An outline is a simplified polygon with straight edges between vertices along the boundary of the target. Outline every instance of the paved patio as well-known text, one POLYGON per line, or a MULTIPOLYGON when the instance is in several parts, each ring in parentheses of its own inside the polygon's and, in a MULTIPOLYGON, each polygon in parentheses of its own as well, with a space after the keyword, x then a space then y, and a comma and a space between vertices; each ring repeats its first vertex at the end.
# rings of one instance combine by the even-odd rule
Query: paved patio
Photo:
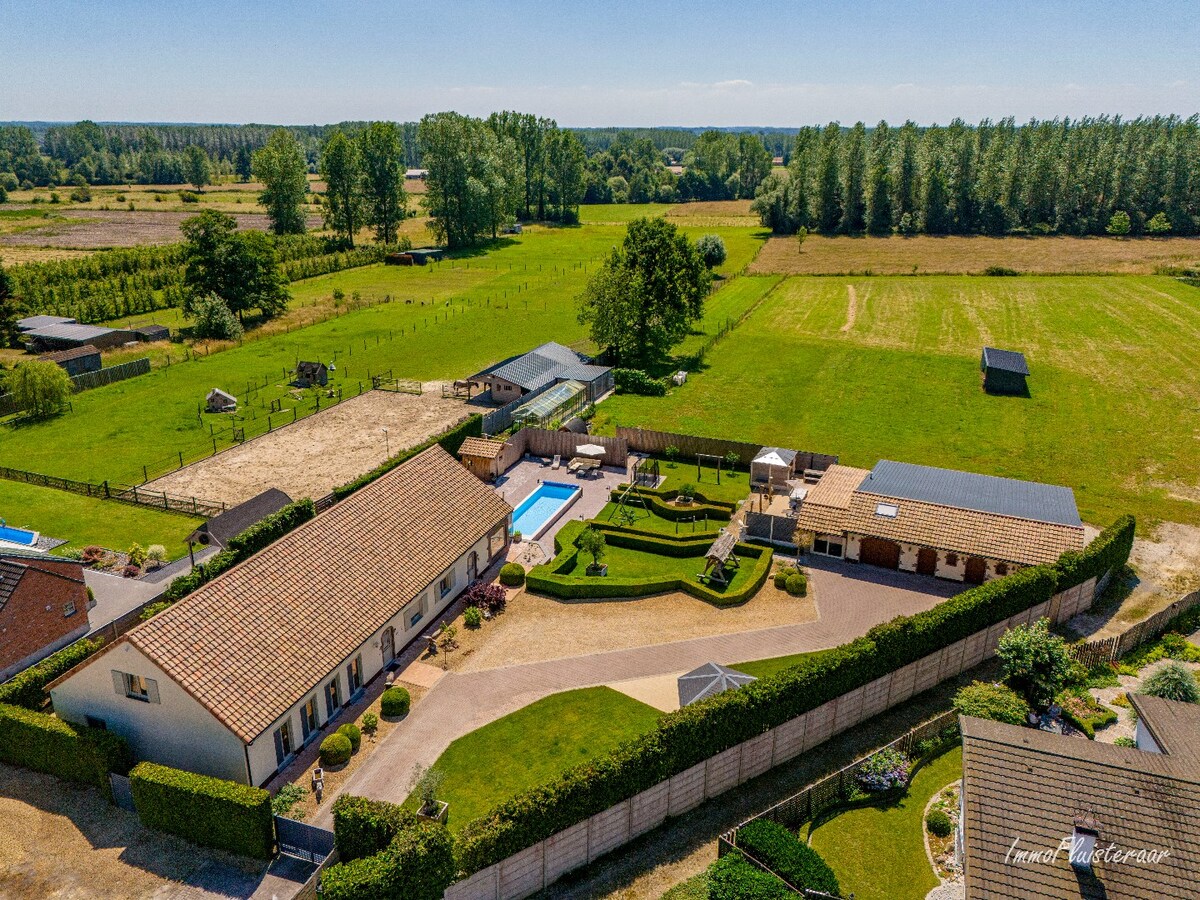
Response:
POLYGON ((605 467, 585 478, 578 478, 566 470, 566 463, 556 470, 536 458, 526 457, 508 470, 495 482, 495 491, 514 508, 543 481, 555 481, 582 487, 582 494, 563 514, 544 531, 537 541, 548 559, 554 555, 553 544, 554 536, 568 521, 594 518, 609 501, 612 490, 625 481, 626 473, 624 469, 605 467))

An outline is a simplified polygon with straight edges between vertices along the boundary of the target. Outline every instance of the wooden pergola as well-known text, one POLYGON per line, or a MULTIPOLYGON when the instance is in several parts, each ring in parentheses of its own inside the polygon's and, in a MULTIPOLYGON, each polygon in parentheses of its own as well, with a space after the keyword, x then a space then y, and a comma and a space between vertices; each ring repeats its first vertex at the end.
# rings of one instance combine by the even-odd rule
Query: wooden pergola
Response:
POLYGON ((700 579, 726 585, 730 582, 729 570, 737 570, 740 565, 739 561, 734 552, 737 541, 737 535, 728 531, 720 535, 707 552, 705 570, 700 579))

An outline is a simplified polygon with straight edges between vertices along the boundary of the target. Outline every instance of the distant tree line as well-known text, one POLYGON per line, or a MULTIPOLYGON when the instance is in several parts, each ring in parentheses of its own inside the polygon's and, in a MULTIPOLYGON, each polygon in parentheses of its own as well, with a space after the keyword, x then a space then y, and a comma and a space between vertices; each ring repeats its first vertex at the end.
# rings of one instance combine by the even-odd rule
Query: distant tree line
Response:
POLYGON ((861 122, 847 130, 836 124, 799 130, 786 172, 766 177, 753 204, 763 223, 782 235, 803 229, 829 234, 1140 234, 1200 234, 1200 117, 1183 120, 1173 116, 1124 120, 1117 118, 1035 121, 1018 127, 1011 118, 970 127, 958 119, 943 127, 920 128, 910 122, 896 129, 883 122, 868 130, 861 122))

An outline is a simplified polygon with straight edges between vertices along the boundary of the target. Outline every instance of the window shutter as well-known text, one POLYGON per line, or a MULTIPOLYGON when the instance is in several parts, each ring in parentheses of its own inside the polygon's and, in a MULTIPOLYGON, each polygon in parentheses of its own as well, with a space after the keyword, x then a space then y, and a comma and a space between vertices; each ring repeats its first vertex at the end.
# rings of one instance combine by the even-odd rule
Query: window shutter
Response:
POLYGON ((126 681, 125 674, 116 670, 112 670, 113 684, 116 695, 125 696, 127 692, 126 681))
POLYGON ((327 707, 327 715, 331 718, 335 710, 334 699, 332 691, 333 682, 331 682, 325 686, 325 696, 327 707))
POLYGON ((307 740, 310 734, 310 725, 308 711, 308 706, 307 702, 301 711, 301 716, 302 732, 304 740, 307 740))
POLYGON ((281 729, 277 729, 274 733, 274 737, 275 749, 278 763, 282 764, 285 758, 285 754, 282 737, 281 729))
POLYGON ((153 704, 159 704, 161 703, 158 685, 156 679, 145 678, 147 689, 147 693, 148 701, 153 704))

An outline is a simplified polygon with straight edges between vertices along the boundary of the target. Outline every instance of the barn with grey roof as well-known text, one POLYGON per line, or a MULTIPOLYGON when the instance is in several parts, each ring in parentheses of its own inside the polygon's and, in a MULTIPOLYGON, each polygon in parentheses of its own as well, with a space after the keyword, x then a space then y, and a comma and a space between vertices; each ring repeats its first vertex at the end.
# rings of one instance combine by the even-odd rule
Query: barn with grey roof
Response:
POLYGON ((502 404, 510 402, 531 393, 570 381, 578 382, 587 388, 589 399, 594 399, 612 388, 613 378, 611 368, 592 364, 590 360, 570 348, 555 342, 548 342, 524 354, 506 359, 466 379, 480 390, 490 390, 493 401, 502 404))

